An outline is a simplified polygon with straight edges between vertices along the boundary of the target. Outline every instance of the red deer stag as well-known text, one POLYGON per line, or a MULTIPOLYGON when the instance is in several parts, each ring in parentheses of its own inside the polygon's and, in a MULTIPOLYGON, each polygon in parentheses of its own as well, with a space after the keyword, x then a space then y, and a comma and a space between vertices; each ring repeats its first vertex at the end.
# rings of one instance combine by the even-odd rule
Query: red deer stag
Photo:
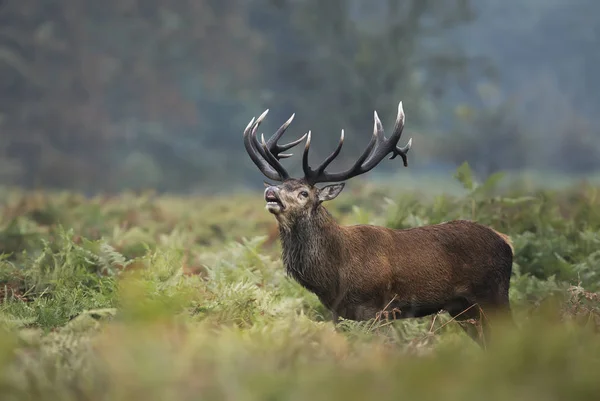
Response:
POLYGON ((394 319, 432 315, 445 310, 460 323, 470 337, 484 348, 489 326, 488 317, 499 312, 510 313, 508 292, 512 267, 513 250, 509 237, 478 223, 461 220, 414 228, 397 230, 369 225, 340 226, 325 208, 322 203, 336 198, 345 186, 344 181, 369 171, 388 155, 393 159, 399 155, 405 167, 412 139, 403 147, 397 146, 403 130, 405 118, 400 101, 393 134, 387 139, 376 111, 374 117, 374 131, 368 146, 352 167, 340 173, 327 172, 326 168, 339 155, 344 139, 343 129, 337 148, 315 170, 308 165, 311 132, 285 145, 276 144, 293 120, 294 115, 267 141, 257 139, 257 131, 268 111, 250 122, 244 132, 244 145, 251 159, 267 178, 282 183, 268 186, 264 193, 267 210, 276 217, 279 226, 283 262, 288 275, 317 296, 332 313, 335 324, 341 317, 351 320, 367 320, 383 316, 394 319), (300 179, 291 178, 279 160, 293 155, 282 153, 307 138, 302 160, 304 177, 300 179), (315 183, 336 183, 318 189, 315 183), (479 327, 464 322, 473 319, 479 327))

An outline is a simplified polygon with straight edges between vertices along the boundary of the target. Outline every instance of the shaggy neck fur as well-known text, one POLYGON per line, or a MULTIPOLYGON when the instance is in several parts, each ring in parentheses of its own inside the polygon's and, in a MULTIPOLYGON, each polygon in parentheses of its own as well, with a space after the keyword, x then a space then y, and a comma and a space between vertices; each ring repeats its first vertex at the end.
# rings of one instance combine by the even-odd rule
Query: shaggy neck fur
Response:
POLYGON ((342 240, 337 223, 324 207, 319 206, 310 213, 287 217, 284 222, 282 218, 279 222, 280 237, 282 244, 282 257, 287 273, 303 286, 318 296, 325 305, 330 304, 337 291, 339 276, 338 266, 341 261, 342 251, 342 240))

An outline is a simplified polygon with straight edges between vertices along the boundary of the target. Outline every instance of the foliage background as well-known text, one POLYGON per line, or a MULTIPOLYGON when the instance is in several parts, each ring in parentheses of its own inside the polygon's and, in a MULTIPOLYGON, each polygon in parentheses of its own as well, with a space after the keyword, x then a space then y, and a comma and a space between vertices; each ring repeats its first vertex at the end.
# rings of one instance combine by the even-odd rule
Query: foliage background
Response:
POLYGON ((100 195, 89 198, 70 192, 4 192, 0 212, 0 398, 4 400, 129 400, 136 396, 151 400, 238 400, 363 399, 468 400, 514 400, 596 400, 600 389, 597 373, 600 366, 600 187, 581 184, 558 190, 513 185, 502 190, 501 174, 482 182, 475 179, 466 163, 455 172, 460 191, 453 195, 391 190, 386 185, 367 183, 352 186, 328 207, 343 224, 369 223, 402 229, 457 218, 472 218, 509 234, 516 245, 510 296, 516 328, 495 321, 492 346, 484 353, 445 313, 431 317, 390 322, 377 319, 365 322, 343 321, 336 330, 317 298, 284 275, 275 223, 254 191, 227 196, 182 196, 124 193, 116 196, 100 195))
MULTIPOLYGON (((410 172, 446 173, 467 160, 482 177, 498 170, 529 170, 582 175, 599 170, 600 150, 598 76, 598 3, 591 0, 489 0, 411 1, 309 0, 106 0, 4 0, 0 6, 0 182, 35 188, 66 188, 89 192, 155 188, 164 191, 225 191, 237 185, 260 185, 259 176, 244 153, 240 138, 245 123, 268 107, 271 111, 264 128, 268 134, 295 112, 297 117, 288 135, 299 136, 311 128, 314 133, 314 158, 323 157, 334 146, 342 127, 349 137, 336 167, 356 157, 367 141, 375 108, 389 128, 398 102, 403 100, 407 116, 406 135, 415 138, 410 172)), ((377 172, 392 171, 387 164, 377 172)))

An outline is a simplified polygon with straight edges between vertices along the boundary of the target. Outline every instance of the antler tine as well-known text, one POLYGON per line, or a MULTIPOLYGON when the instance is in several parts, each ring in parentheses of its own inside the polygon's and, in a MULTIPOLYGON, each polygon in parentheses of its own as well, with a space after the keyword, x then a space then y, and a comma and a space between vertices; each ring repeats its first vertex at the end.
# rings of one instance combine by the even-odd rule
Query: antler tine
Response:
MULTIPOLYGON (((302 142, 307 136, 307 134, 304 134, 304 135, 296 140, 293 141, 284 145, 278 145, 279 152, 287 150, 294 147, 295 146, 302 142)), ((288 154, 279 154, 279 158, 285 158, 293 156, 294 155, 290 153, 288 154)))
POLYGON ((344 140, 344 131, 342 128, 340 138, 338 144, 336 148, 324 161, 316 170, 318 174, 322 174, 324 171, 328 166, 339 154, 342 148, 344 140))
POLYGON ((403 160, 403 163, 406 168, 408 165, 407 157, 407 153, 410 149, 412 145, 412 138, 410 138, 408 142, 404 147, 400 148, 396 146, 394 153, 390 156, 390 160, 394 159, 396 156, 400 155, 403 160))
POLYGON ((407 153, 410 149, 412 145, 412 138, 410 138, 407 144, 403 147, 398 147, 397 144, 401 136, 404 127, 405 119, 405 114, 403 108, 402 101, 400 101, 398 107, 398 112, 394 128, 394 132, 391 137, 389 141, 394 143, 394 147, 393 152, 389 159, 391 160, 400 155, 403 161, 403 165, 406 167, 408 166, 407 153))
POLYGON ((305 175, 305 179, 310 182, 314 179, 321 175, 327 167, 339 154, 342 148, 344 140, 344 131, 342 128, 341 132, 340 139, 336 148, 317 168, 313 170, 308 163, 308 157, 311 139, 311 130, 306 134, 308 137, 305 147, 303 155, 303 168, 305 175))
POLYGON ((303 150, 302 165, 305 176, 305 179, 309 180, 310 178, 314 176, 314 172, 310 167, 308 163, 308 157, 311 141, 311 131, 309 130, 306 135, 307 135, 307 139, 305 145, 304 152, 303 150))
MULTIPOLYGON (((379 117, 377 111, 374 111, 374 123, 372 141, 373 145, 371 146, 366 158, 359 159, 355 165, 356 168, 359 168, 366 159, 366 163, 368 163, 375 157, 377 157, 377 150, 381 143, 386 141, 383 126, 379 117), (371 150, 375 149, 375 151, 371 150)), ((364 152, 363 155, 366 153, 368 152, 364 152)))
POLYGON ((375 131, 372 136, 370 141, 366 148, 353 165, 351 169, 347 170, 348 173, 352 173, 352 177, 353 176, 360 174, 360 170, 363 163, 372 153, 374 148, 379 142, 377 132, 375 131))
MULTIPOLYGON (((362 174, 361 170, 364 162, 372 155, 373 151, 380 142, 384 138, 382 125, 379 119, 376 110, 374 113, 374 130, 371 139, 366 148, 363 152, 355 162, 351 168, 342 173, 338 173, 339 176, 345 174, 349 177, 341 179, 341 181, 348 179, 357 175, 362 174)), ((323 171, 323 177, 335 177, 335 174, 328 174, 323 171)), ((323 180, 331 181, 329 179, 323 178, 323 180)))
POLYGON ((303 160, 303 167, 305 174, 305 179, 313 184, 320 182, 337 182, 346 180, 358 175, 363 174, 371 170, 389 154, 392 153, 391 160, 399 155, 403 158, 404 166, 407 166, 407 153, 413 143, 411 138, 407 145, 401 148, 397 146, 403 130, 405 117, 402 105, 400 101, 398 107, 398 112, 395 124, 394 131, 389 139, 385 137, 382 124, 376 111, 374 113, 374 127, 373 134, 367 147, 350 169, 337 173, 326 173, 325 169, 339 153, 343 141, 343 137, 335 151, 316 170, 312 170, 308 165, 308 156, 309 140, 305 149, 303 160))
POLYGON ((278 172, 269 164, 257 149, 254 142, 256 129, 260 122, 260 121, 253 118, 252 119, 244 131, 243 135, 244 145, 248 154, 253 162, 266 177, 272 180, 281 180, 282 178, 278 172))
POLYGON ((255 120, 255 118, 254 116, 248 124, 244 131, 244 135, 248 134, 247 133, 254 124, 255 120))
POLYGON ((379 140, 383 140, 385 139, 383 126, 379 117, 377 111, 374 111, 374 130, 373 135, 379 140))
POLYGON ((289 154, 281 153, 297 145, 305 139, 306 134, 298 139, 286 144, 282 145, 277 144, 277 142, 283 135, 295 117, 295 112, 291 116, 276 132, 266 143, 269 150, 278 160, 280 159, 287 158, 293 156, 290 152, 289 154))
POLYGON ((283 124, 281 126, 275 133, 267 142, 267 145, 271 146, 277 142, 285 132, 293 120, 295 116, 294 112, 287 121, 283 124))
POLYGON ((395 133, 402 130, 404 126, 405 122, 405 114, 403 108, 403 103, 401 100, 398 105, 397 117, 395 122, 394 131, 395 133))
POLYGON ((264 135, 261 134, 261 141, 258 140, 256 133, 258 126, 260 123, 260 119, 257 120, 251 134, 251 138, 254 148, 260 155, 265 162, 274 169, 278 176, 278 178, 271 178, 279 181, 283 181, 289 178, 289 175, 283 166, 279 163, 278 159, 268 148, 264 139, 264 135))
POLYGON ((283 134, 293 120, 294 115, 283 124, 266 143, 262 134, 261 135, 262 142, 257 139, 257 131, 260 125, 268 113, 268 108, 256 120, 253 118, 244 131, 244 144, 250 157, 261 172, 271 180, 283 181, 289 178, 289 175, 283 166, 279 163, 279 159, 291 156, 291 154, 281 154, 281 152, 291 148, 302 141, 304 137, 284 145, 278 145, 277 141, 283 134))
POLYGON ((278 161, 277 157, 270 152, 265 141, 264 135, 261 134, 261 153, 266 160, 279 174, 282 180, 282 181, 288 179, 289 175, 283 167, 278 161))

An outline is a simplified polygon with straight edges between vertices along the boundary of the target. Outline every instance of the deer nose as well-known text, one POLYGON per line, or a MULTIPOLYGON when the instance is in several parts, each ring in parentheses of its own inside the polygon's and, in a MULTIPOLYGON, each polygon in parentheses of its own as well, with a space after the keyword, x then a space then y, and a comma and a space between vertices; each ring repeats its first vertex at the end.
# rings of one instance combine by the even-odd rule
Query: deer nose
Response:
POLYGON ((271 198, 278 198, 277 194, 278 190, 278 188, 274 186, 270 186, 266 188, 264 194, 266 199, 271 198))

